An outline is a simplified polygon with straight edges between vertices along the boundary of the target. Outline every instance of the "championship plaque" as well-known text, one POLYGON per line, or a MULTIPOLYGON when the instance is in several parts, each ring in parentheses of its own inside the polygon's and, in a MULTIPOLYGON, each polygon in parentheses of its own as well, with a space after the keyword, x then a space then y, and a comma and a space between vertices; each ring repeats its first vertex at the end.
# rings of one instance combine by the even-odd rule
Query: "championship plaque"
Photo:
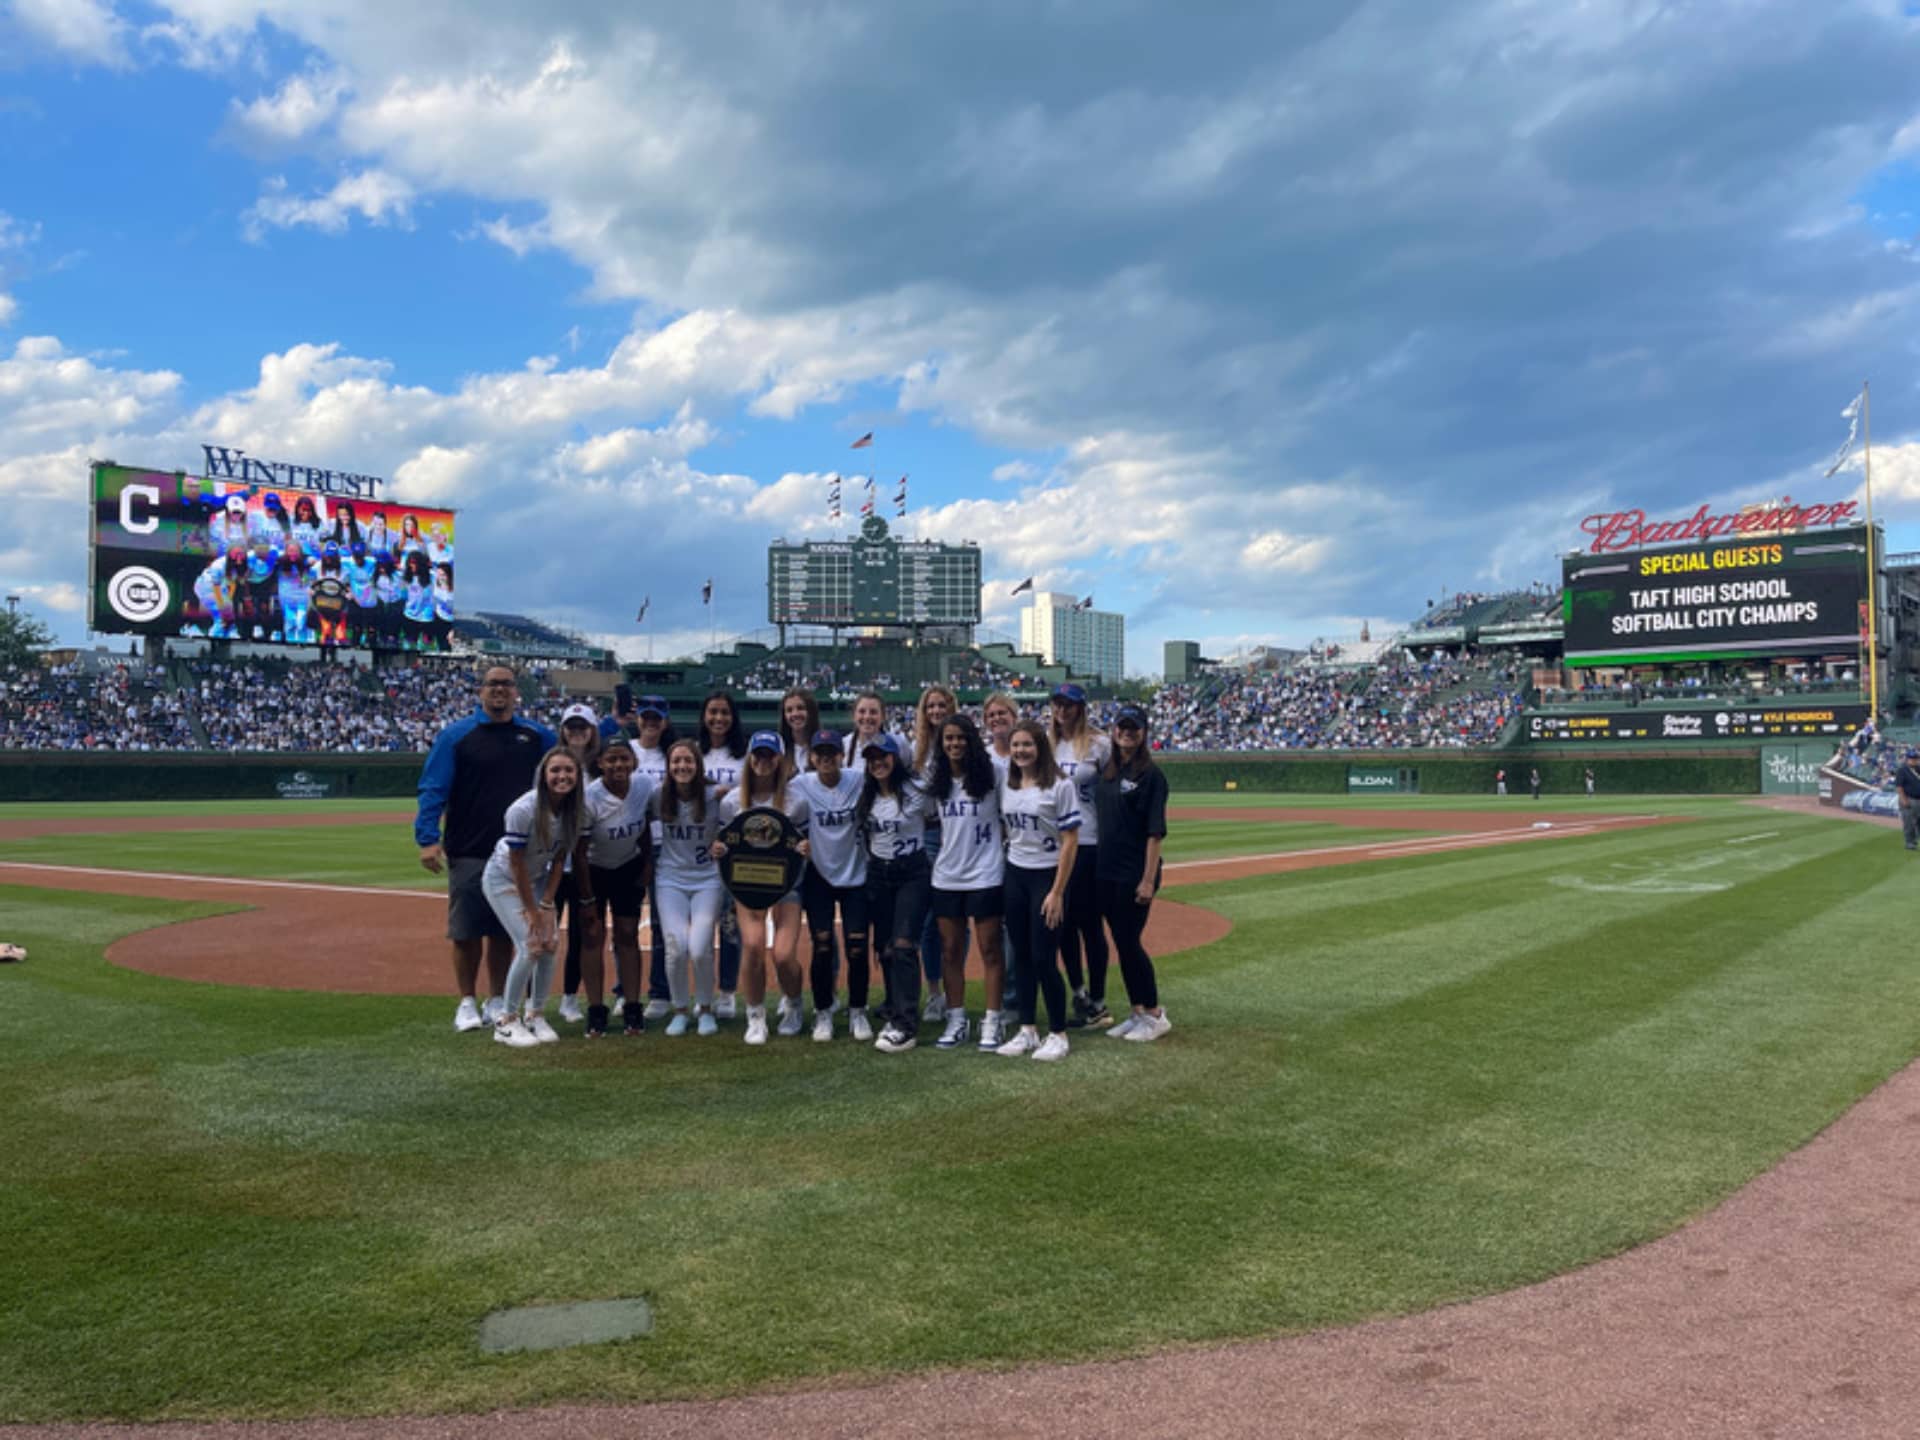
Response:
POLYGON ((803 838, 791 819, 778 809, 762 806, 747 810, 723 827, 717 838, 727 846, 727 853, 718 863, 723 884, 738 902, 750 909, 763 910, 771 907, 797 885, 806 861, 799 849, 803 838))

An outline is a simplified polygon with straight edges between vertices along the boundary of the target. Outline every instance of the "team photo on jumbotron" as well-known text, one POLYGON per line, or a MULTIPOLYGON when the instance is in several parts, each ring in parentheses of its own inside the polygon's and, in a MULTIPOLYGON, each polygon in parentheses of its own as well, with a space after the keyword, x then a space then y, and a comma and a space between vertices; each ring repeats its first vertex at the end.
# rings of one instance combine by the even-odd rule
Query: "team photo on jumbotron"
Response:
POLYGON ((1895 1, 1314 0, 1268 7, 563 4, 553 8, 0 0, 0 1117, 1 1440, 515 1440, 543 1436, 1726 1440, 1911 1436, 1920 1407, 1920 973, 1903 942, 1920 896, 1919 12, 1895 1))

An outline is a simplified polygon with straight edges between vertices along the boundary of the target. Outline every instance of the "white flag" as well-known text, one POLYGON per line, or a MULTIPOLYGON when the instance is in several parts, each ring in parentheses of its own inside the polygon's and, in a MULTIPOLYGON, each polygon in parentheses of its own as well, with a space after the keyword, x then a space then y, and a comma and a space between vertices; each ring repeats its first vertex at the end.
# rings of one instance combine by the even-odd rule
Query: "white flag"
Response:
POLYGON ((1841 418, 1849 420, 1849 432, 1833 461, 1825 472, 1824 478, 1830 478, 1841 469, 1849 457, 1853 446, 1858 436, 1861 407, 1861 396, 1856 395, 1850 404, 1841 413, 1841 418))

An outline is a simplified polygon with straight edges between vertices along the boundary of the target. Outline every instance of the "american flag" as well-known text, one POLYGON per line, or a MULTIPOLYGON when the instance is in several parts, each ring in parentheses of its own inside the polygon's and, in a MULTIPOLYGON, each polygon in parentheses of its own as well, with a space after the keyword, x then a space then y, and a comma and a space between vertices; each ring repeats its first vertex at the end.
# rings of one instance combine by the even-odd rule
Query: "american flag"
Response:
POLYGON ((874 432, 869 431, 851 444, 850 449, 869 448, 874 442, 874 432))

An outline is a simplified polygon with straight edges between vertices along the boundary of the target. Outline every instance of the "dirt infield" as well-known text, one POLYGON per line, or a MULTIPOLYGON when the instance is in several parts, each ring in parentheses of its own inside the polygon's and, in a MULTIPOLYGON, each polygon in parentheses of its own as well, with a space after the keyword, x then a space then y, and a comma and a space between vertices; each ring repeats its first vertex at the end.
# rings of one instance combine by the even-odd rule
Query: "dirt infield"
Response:
MULTIPOLYGON (((444 899, 434 892, 191 876, 21 862, 0 862, 0 881, 62 889, 244 904, 236 913, 168 925, 126 936, 109 947, 106 957, 114 964, 175 979, 266 988, 380 994, 447 994, 450 962, 441 939, 444 899)), ((1526 825, 1498 815, 1505 828, 1487 825, 1483 814, 1454 814, 1463 831, 1262 856, 1176 862, 1165 867, 1168 887, 1235 879, 1317 867, 1592 834, 1599 830, 1658 823, 1656 817, 1558 817, 1528 814, 1526 825)), ((83 821, 59 833, 151 833, 165 830, 258 829, 263 819, 282 827, 397 821, 389 815, 191 816, 83 821)), ((1211 911, 1164 898, 1156 903, 1145 938, 1150 953, 1166 958, 1228 934, 1231 922, 1211 911)), ((1375 811, 1369 823, 1390 823, 1375 811)), ((1422 812, 1427 820, 1453 812, 1422 812)))

